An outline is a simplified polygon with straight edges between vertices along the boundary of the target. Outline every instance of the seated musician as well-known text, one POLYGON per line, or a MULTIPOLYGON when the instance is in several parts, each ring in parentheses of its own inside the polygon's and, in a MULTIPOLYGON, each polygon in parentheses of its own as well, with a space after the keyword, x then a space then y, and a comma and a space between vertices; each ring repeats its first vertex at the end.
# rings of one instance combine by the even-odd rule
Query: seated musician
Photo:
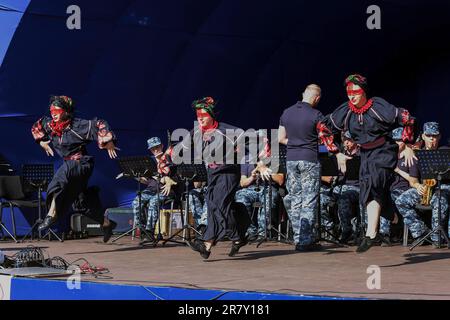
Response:
MULTIPOLYGON (((359 194, 360 190, 359 185, 359 179, 353 180, 340 177, 337 182, 337 184, 333 189, 333 195, 336 200, 338 217, 339 217, 341 235, 340 242, 346 245, 353 235, 353 232, 351 220, 353 216, 357 216, 357 212, 355 212, 354 208, 359 208, 359 212, 361 212, 361 207, 359 204, 359 194)), ((342 152, 346 155, 351 157, 355 156, 359 156, 359 146, 352 139, 350 133, 347 131, 342 133, 342 152)))
POLYGON ((203 234, 204 230, 206 229, 207 223, 207 206, 205 194, 206 194, 207 188, 206 182, 194 182, 194 189, 189 191, 189 208, 192 213, 194 221, 197 231, 203 234))
POLYGON ((235 198, 237 202, 244 204, 252 221, 252 222, 247 231, 248 241, 258 241, 264 237, 267 226, 266 223, 268 216, 276 206, 279 199, 279 195, 278 188, 284 184, 285 175, 282 173, 277 173, 273 174, 269 168, 260 161, 257 165, 247 163, 241 165, 241 174, 240 185, 241 189, 236 192, 235 198), (256 222, 251 215, 254 211, 253 204, 258 202, 263 205, 258 211, 256 222), (269 197, 270 192, 272 197, 272 207, 270 207, 269 197), (269 180, 270 182, 271 193, 267 185, 269 180))
MULTIPOLYGON (((395 202, 398 209, 413 238, 417 239, 429 232, 429 230, 418 214, 416 209, 416 205, 422 202, 422 197, 424 196, 426 189, 425 185, 419 183, 418 179, 408 179, 413 188, 408 190, 400 195, 395 202)), ((422 139, 424 143, 423 150, 435 150, 439 148, 440 135, 439 128, 439 124, 436 122, 428 122, 424 124, 423 129, 422 139)), ((442 219, 445 220, 448 215, 448 208, 450 189, 450 181, 443 181, 442 188, 441 205, 442 219)), ((435 228, 438 224, 438 213, 439 205, 438 203, 439 195, 435 192, 431 198, 432 218, 432 227, 435 228)), ((431 238, 436 247, 438 239, 437 234, 433 234, 431 238)))
MULTIPOLYGON (((158 197, 160 206, 167 198, 177 196, 178 192, 177 187, 178 185, 175 170, 171 170, 173 166, 170 157, 170 149, 163 153, 163 146, 160 139, 157 137, 153 137, 147 140, 148 148, 152 154, 152 158, 156 163, 158 175, 151 178, 141 178, 140 182, 147 185, 146 189, 141 192, 141 212, 139 212, 139 195, 136 196, 132 203, 134 218, 134 225, 143 226, 151 239, 143 239, 154 242, 155 225, 159 218, 158 205, 158 197), (146 209, 147 211, 147 218, 146 222, 142 222, 143 218, 142 212, 146 209)), ((104 242, 108 241, 112 234, 104 235, 104 242)), ((145 233, 141 233, 141 237, 145 235, 145 233)))

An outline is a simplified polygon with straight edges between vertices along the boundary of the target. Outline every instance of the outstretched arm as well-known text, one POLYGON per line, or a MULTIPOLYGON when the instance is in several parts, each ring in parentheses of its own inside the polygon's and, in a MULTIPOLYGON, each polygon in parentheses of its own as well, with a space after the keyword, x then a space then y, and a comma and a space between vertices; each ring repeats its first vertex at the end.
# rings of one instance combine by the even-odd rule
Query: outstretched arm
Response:
POLYGON ((48 121, 50 120, 45 117, 43 117, 34 123, 31 129, 31 132, 36 142, 40 144, 40 145, 45 151, 48 156, 54 156, 54 152, 50 146, 51 139, 50 141, 49 133, 46 129, 48 121))
POLYGON ((109 124, 104 120, 95 120, 95 127, 93 139, 97 140, 100 149, 106 149, 110 158, 113 159, 117 158, 116 150, 119 150, 115 145, 116 138, 115 135, 110 128, 109 124))

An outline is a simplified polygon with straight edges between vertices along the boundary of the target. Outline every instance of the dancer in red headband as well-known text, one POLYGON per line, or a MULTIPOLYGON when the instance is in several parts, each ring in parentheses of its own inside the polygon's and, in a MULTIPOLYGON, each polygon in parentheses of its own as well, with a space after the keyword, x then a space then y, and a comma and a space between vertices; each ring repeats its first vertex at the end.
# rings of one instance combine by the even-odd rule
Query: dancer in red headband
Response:
MULTIPOLYGON (((379 241, 378 228, 380 215, 386 219, 395 223, 397 219, 390 197, 389 190, 394 178, 394 170, 397 164, 398 147, 390 136, 390 132, 399 125, 403 127, 402 138, 403 142, 411 142, 413 138, 413 130, 414 120, 406 109, 396 107, 379 97, 368 98, 368 87, 366 78, 358 74, 347 76, 345 85, 349 101, 345 102, 326 118, 325 125, 335 132, 342 132, 349 131, 351 137, 360 147, 361 162, 360 173, 360 202, 367 215, 368 221, 366 234, 357 249, 359 253, 367 251, 373 244, 379 241)), ((340 153, 337 155, 339 168, 345 173, 347 157, 340 153)), ((411 164, 414 156, 412 148, 408 146, 405 150, 405 160, 411 164)))
MULTIPOLYGON (((213 98, 207 97, 193 101, 192 106, 196 112, 198 124, 198 128, 194 128, 193 132, 194 140, 197 133, 202 138, 202 153, 210 147, 213 153, 223 151, 223 158, 219 159, 207 155, 204 161, 207 167, 208 179, 208 186, 205 198, 207 205, 207 226, 201 238, 189 243, 192 249, 199 252, 204 259, 208 258, 211 252, 211 248, 219 241, 225 238, 232 240, 232 246, 229 255, 234 256, 242 246, 246 245, 248 240, 245 236, 250 221, 244 206, 235 202, 235 193, 239 187, 240 177, 240 166, 236 156, 237 152, 236 147, 238 138, 231 138, 226 135, 226 130, 236 130, 236 127, 217 121, 214 109, 216 104, 213 98), (227 159, 234 159, 231 164, 227 159), (216 147, 214 152, 212 146, 216 147)), ((182 147, 187 147, 184 142, 182 147)))
MULTIPOLYGON (((64 96, 52 96, 50 100, 50 111, 51 117, 45 116, 40 119, 33 125, 31 130, 34 139, 45 151, 48 156, 54 156, 53 148, 64 160, 63 164, 57 171, 48 186, 47 195, 48 214, 39 226, 40 231, 48 228, 55 223, 58 218, 65 214, 81 192, 86 189, 88 180, 92 173, 94 164, 93 156, 88 156, 86 146, 92 141, 97 141, 99 148, 107 151, 111 159, 117 158, 115 143, 115 136, 106 121, 97 119, 89 120, 74 118, 74 104, 71 98, 64 96)), ((103 226, 105 230, 114 227, 106 221, 103 226)))

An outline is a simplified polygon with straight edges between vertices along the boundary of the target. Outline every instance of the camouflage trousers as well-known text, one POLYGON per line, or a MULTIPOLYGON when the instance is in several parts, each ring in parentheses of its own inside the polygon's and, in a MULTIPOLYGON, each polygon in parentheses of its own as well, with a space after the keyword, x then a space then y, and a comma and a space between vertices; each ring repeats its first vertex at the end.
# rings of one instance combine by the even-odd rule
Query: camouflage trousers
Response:
POLYGON ((416 205, 420 203, 421 197, 418 192, 415 188, 411 188, 404 192, 395 200, 395 204, 400 214, 403 218, 404 223, 407 227, 413 238, 417 238, 423 234, 427 229, 426 225, 421 219, 416 209, 415 210, 416 205))
POLYGON ((359 187, 351 185, 340 185, 333 188, 333 194, 336 200, 338 217, 339 218, 341 233, 347 233, 352 231, 352 216, 358 216, 362 209, 359 203, 359 195, 360 191, 359 187), (359 208, 359 212, 354 210, 359 208))
MULTIPOLYGON (((400 213, 404 217, 404 222, 407 226, 413 238, 417 238, 424 234, 428 229, 424 222, 420 218, 415 208, 420 202, 422 197, 419 194, 416 189, 412 188, 405 192, 398 198, 397 197, 396 205, 400 213)), ((442 192, 441 199, 441 220, 443 225, 445 225, 449 212, 450 185, 441 185, 442 192)), ((432 209, 432 218, 431 225, 433 229, 438 226, 439 208, 439 192, 435 192, 432 197, 430 204, 432 209)), ((439 240, 437 234, 433 234, 431 238, 433 242, 439 240)), ((446 223, 450 226, 450 221, 446 223)))
MULTIPOLYGON (((356 207, 359 212, 358 218, 353 218, 353 219, 361 221, 362 214, 365 209, 359 202, 359 198, 360 188, 356 186, 346 185, 336 186, 333 191, 333 193, 337 200, 338 214, 339 219, 340 223, 341 233, 352 231, 352 217, 354 215, 353 210, 356 207)), ((383 235, 390 236, 390 221, 381 216, 380 215, 379 229, 379 233, 383 235)), ((394 202, 397 196, 402 192, 395 192, 391 193, 391 195, 394 202)), ((364 219, 367 227, 368 221, 368 217, 366 211, 364 211, 364 219)), ((359 230, 354 230, 357 232, 359 230)))
POLYGON ((189 191, 189 208, 192 213, 195 224, 197 227, 201 225, 207 225, 207 205, 205 197, 207 187, 200 188, 196 188, 189 191))
MULTIPOLYGON (((236 202, 244 204, 250 217, 252 222, 247 231, 247 235, 253 235, 264 236, 267 226, 266 221, 269 221, 269 214, 272 214, 268 197, 269 197, 269 191, 268 186, 262 186, 257 190, 256 186, 253 185, 249 187, 241 189, 236 192, 235 198, 236 202), (253 208, 253 203, 260 203, 261 205, 259 209, 253 208), (257 211, 256 223, 255 224, 254 213, 257 211)), ((279 196, 278 192, 276 188, 272 186, 270 186, 272 189, 272 209, 276 207, 276 204, 279 196)))
POLYGON ((307 245, 315 243, 316 237, 314 226, 315 224, 315 213, 319 205, 318 200, 320 189, 320 163, 316 162, 300 161, 287 161, 287 188, 288 194, 283 200, 291 222, 294 235, 294 244, 307 245))
MULTIPOLYGON (((449 217, 449 213, 450 191, 450 184, 444 184, 440 186, 442 191, 440 199, 441 207, 441 221, 443 226, 445 226, 446 221, 449 217)), ((439 223, 438 216, 439 218, 439 192, 435 191, 433 195, 430 203, 432 208, 432 225, 431 225, 433 229, 437 227, 439 223)), ((432 239, 434 241, 438 241, 438 237, 437 234, 433 234, 432 239)), ((448 222, 449 230, 448 229, 450 235, 450 218, 448 222)))
POLYGON ((332 229, 334 224, 334 223, 328 209, 331 199, 332 201, 331 189, 332 188, 321 185, 320 188, 320 205, 321 221, 321 225, 325 227, 327 229, 332 229))
MULTIPOLYGON (((144 225, 146 230, 154 230, 156 223, 158 219, 158 198, 157 194, 149 193, 145 191, 141 193, 141 206, 142 210, 140 215, 139 210, 139 198, 140 197, 136 196, 132 203, 133 212, 134 216, 134 225, 144 225), (147 220, 145 224, 144 220, 145 218, 143 214, 141 213, 147 212, 147 220)), ((160 193, 159 197, 160 205, 161 205, 163 201, 168 198, 160 193)))

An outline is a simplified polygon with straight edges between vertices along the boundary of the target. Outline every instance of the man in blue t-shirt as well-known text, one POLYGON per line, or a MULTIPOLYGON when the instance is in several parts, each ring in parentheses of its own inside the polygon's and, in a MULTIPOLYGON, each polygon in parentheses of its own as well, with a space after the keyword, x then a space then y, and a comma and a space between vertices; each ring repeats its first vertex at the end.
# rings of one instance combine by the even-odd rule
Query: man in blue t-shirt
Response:
POLYGON ((329 151, 335 152, 339 151, 330 138, 333 134, 321 123, 324 118, 321 112, 315 109, 321 97, 321 90, 319 86, 311 83, 303 93, 303 99, 285 110, 280 119, 278 138, 280 143, 287 145, 287 187, 288 194, 283 200, 293 227, 295 248, 298 251, 309 251, 321 249, 317 241, 314 228, 320 188, 320 164, 318 160, 318 145, 319 139, 323 142, 329 151))

